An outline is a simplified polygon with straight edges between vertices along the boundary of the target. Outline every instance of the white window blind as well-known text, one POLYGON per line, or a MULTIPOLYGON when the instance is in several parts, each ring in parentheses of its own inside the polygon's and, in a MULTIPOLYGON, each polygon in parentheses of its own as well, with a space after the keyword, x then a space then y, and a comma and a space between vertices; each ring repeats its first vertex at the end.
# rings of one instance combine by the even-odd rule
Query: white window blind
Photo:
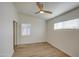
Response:
POLYGON ((22 36, 29 36, 31 32, 31 24, 21 24, 21 32, 22 36))
POLYGON ((54 29, 79 29, 79 19, 74 19, 72 20, 71 20, 60 22, 54 24, 54 29))

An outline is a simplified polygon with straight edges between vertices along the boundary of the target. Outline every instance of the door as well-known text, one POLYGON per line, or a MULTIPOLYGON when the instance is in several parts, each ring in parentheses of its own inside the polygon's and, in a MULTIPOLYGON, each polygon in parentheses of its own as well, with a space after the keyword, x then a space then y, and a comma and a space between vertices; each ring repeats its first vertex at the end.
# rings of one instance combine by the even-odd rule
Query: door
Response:
POLYGON ((15 47, 17 44, 17 22, 15 21, 13 21, 13 47, 15 51, 15 47))

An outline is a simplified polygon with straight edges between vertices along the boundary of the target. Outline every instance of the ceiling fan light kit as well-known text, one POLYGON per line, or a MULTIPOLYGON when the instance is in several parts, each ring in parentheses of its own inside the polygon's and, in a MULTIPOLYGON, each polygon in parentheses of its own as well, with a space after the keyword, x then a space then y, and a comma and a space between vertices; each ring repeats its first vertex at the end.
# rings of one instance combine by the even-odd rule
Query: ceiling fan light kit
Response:
POLYGON ((44 11, 40 11, 40 13, 44 13, 44 11))

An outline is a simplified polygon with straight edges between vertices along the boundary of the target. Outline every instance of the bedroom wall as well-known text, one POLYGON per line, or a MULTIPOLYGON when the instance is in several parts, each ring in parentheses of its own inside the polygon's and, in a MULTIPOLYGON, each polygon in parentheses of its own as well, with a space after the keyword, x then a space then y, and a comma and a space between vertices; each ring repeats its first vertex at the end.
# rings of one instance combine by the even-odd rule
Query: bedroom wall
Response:
POLYGON ((67 30, 69 29, 58 30, 54 30, 54 23, 55 23, 67 20, 79 19, 79 8, 77 8, 67 13, 57 17, 53 19, 47 21, 47 27, 48 31, 47 29, 48 35, 47 34, 48 38, 47 41, 52 45, 56 47, 69 55, 74 57, 78 57, 79 55, 79 46, 78 48, 79 42, 79 29, 74 30, 76 29, 67 30))
POLYGON ((18 39, 17 44, 26 44, 35 43, 42 42, 46 42, 45 35, 46 35, 45 32, 46 34, 45 29, 45 20, 42 20, 32 16, 20 13, 17 15, 19 15, 19 19, 18 32, 18 39), (21 24, 31 24, 31 32, 30 36, 22 36, 21 33, 21 24))
POLYGON ((13 52, 14 52, 13 47, 13 20, 17 21, 17 17, 18 19, 17 15, 16 10, 12 3, 8 2, 0 2, 0 57, 8 57, 12 56, 13 52))

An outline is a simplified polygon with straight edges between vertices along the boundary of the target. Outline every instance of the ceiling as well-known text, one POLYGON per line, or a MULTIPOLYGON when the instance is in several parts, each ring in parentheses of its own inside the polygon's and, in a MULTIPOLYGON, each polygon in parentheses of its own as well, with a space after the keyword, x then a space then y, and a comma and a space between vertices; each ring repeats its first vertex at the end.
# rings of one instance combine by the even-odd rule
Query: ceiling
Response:
POLYGON ((55 17, 61 14, 73 9, 79 6, 79 3, 77 2, 42 2, 44 5, 44 10, 52 11, 52 14, 48 14, 46 13, 40 14, 41 13, 37 14, 34 13, 38 11, 38 7, 37 7, 35 2, 15 2, 14 4, 16 8, 19 13, 23 13, 29 15, 42 19, 47 20, 55 17))

